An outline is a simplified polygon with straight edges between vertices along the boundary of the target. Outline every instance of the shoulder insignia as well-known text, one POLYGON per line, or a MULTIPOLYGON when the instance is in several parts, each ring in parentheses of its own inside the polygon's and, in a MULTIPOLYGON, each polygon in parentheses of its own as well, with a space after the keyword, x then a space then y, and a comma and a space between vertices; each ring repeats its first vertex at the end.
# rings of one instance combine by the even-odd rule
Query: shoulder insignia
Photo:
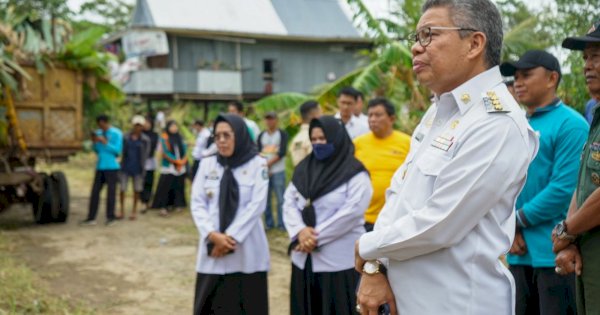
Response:
POLYGON ((505 109, 496 93, 493 91, 487 91, 486 94, 487 95, 483 97, 484 104, 488 113, 507 113, 511 111, 507 109, 505 109))

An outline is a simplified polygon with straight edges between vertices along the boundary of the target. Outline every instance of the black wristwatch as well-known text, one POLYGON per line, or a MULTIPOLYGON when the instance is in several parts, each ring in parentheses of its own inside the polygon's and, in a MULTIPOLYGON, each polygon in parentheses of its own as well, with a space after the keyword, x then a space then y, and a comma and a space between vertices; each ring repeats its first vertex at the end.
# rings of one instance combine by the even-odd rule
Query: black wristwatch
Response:
POLYGON ((561 240, 566 240, 570 242, 574 242, 577 238, 577 236, 576 235, 572 235, 568 233, 567 224, 566 226, 565 220, 563 220, 556 225, 555 228, 557 238, 561 240))

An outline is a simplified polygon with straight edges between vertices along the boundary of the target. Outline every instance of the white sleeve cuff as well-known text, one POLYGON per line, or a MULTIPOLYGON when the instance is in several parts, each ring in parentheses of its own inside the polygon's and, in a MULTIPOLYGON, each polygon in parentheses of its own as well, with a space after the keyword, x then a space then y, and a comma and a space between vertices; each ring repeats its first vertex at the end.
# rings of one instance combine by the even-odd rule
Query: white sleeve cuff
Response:
POLYGON ((379 252, 379 249, 377 245, 377 231, 366 233, 361 236, 359 240, 359 254, 362 259, 367 260, 373 260, 377 259, 382 258, 383 255, 379 252))

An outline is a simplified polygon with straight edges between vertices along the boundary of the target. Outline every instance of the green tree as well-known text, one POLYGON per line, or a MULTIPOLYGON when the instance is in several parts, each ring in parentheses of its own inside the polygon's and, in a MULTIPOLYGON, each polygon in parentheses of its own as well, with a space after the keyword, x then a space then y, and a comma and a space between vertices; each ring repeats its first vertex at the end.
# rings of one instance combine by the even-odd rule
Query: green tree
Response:
MULTIPOLYGON (((412 131, 428 106, 430 92, 418 83, 412 71, 412 57, 408 37, 415 29, 421 15, 422 0, 392 0, 390 18, 376 19, 361 0, 347 0, 353 10, 355 23, 364 30, 366 35, 373 39, 374 47, 369 51, 360 54, 368 62, 334 82, 317 88, 313 94, 308 96, 314 98, 322 104, 326 111, 333 112, 335 108, 335 96, 341 87, 351 85, 363 92, 368 97, 383 96, 391 100, 399 108, 399 129, 408 132, 412 131)), ((521 2, 514 0, 505 0, 498 3, 505 14, 506 34, 505 49, 504 53, 506 57, 518 56, 528 49, 547 47, 549 42, 535 15, 529 12, 521 2)), ((259 111, 263 108, 279 109, 285 118, 287 113, 296 111, 302 98, 295 97, 296 103, 285 94, 263 98, 255 105, 259 111), (291 111, 287 110, 290 103, 294 105, 291 111)))
POLYGON ((42 19, 53 19, 58 18, 66 20, 70 19, 73 15, 73 13, 69 8, 67 4, 67 0, 0 0, 0 10, 4 11, 11 7, 13 8, 15 14, 20 16, 27 15, 31 21, 36 21, 42 19))
POLYGON ((91 14, 101 19, 101 23, 95 23, 83 20, 76 20, 76 29, 83 29, 91 24, 104 27, 107 33, 111 33, 125 29, 128 25, 134 8, 134 5, 121 0, 87 0, 80 8, 78 15, 91 14))
POLYGON ((502 60, 516 60, 526 51, 532 49, 545 49, 552 45, 550 30, 540 20, 548 18, 543 9, 538 12, 532 12, 521 0, 501 0, 497 2, 503 18, 504 30, 504 42, 502 56, 502 60))
MULTIPOLYGON (((579 36, 586 34, 594 22, 600 20, 600 7, 597 0, 555 0, 556 11, 545 21, 545 25, 552 30, 552 40, 558 47, 566 37, 579 36)), ((562 50, 569 53, 563 66, 563 77, 558 92, 562 99, 568 104, 574 107, 583 113, 585 104, 590 97, 587 90, 585 79, 583 73, 583 61, 581 52, 571 51, 564 49, 562 50)))

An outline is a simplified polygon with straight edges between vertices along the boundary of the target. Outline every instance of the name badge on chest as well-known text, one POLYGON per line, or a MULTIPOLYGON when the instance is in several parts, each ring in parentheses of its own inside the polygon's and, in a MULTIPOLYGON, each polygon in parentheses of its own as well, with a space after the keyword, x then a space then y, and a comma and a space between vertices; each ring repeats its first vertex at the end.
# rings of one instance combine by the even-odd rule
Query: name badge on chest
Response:
POLYGON ((219 180, 219 177, 216 171, 214 170, 212 171, 208 174, 205 177, 206 180, 219 180))

